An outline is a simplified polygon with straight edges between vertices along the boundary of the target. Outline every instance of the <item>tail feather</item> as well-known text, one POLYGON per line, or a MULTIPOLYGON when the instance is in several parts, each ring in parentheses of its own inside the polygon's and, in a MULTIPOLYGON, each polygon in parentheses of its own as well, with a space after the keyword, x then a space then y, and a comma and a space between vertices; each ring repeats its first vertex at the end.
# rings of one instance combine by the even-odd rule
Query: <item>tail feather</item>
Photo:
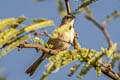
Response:
POLYGON ((32 76, 42 61, 46 58, 46 54, 44 52, 31 66, 27 69, 25 73, 30 74, 28 75, 32 76))

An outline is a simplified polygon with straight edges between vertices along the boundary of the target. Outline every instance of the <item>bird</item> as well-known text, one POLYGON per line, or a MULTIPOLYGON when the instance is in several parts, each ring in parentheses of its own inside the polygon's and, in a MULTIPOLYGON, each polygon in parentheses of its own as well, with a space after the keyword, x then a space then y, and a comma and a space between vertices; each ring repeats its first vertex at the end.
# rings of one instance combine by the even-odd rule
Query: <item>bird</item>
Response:
MULTIPOLYGON (((71 45, 74 39, 75 33, 74 27, 73 24, 74 26, 74 21, 76 17, 76 16, 69 14, 65 16, 62 18, 62 20, 60 26, 57 28, 64 27, 62 28, 66 27, 71 26, 70 29, 64 32, 56 38, 54 39, 55 38, 50 38, 47 43, 49 46, 49 44, 54 46, 50 48, 54 50, 58 50, 63 51, 68 49, 71 45)), ((27 69, 25 73, 29 74, 31 77, 39 66, 42 61, 49 56, 48 55, 48 54, 44 52, 43 52, 41 56, 27 69)))

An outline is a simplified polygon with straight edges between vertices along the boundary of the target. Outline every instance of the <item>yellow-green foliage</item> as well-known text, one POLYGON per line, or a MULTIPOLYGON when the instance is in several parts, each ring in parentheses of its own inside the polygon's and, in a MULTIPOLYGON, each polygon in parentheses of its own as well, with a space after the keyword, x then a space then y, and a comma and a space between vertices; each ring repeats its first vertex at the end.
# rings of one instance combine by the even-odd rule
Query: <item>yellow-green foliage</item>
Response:
POLYGON ((110 45, 110 50, 107 50, 103 48, 104 49, 102 49, 104 53, 106 53, 107 58, 110 58, 113 52, 114 49, 115 51, 117 44, 116 43, 114 44, 111 46, 110 45))
MULTIPOLYGON (((97 65, 96 65, 98 60, 105 54, 102 52, 97 52, 93 50, 88 53, 89 56, 89 53, 93 53, 95 55, 93 56, 92 56, 87 59, 87 63, 86 63, 81 71, 77 77, 80 78, 84 77, 87 72, 92 68, 90 67, 96 66, 94 65, 99 66, 97 65)), ((98 71, 98 70, 97 69, 97 71, 98 71)))
POLYGON ((17 20, 18 23, 21 23, 25 20, 27 20, 27 16, 26 18, 23 14, 22 16, 20 16, 17 20))
POLYGON ((68 76, 72 76, 78 69, 80 66, 80 64, 77 64, 75 65, 70 68, 70 72, 69 72, 68 76))
POLYGON ((85 2, 78 6, 78 9, 85 7, 97 1, 95 0, 88 0, 90 1, 85 1, 85 2))
POLYGON ((27 25, 24 29, 25 32, 29 32, 35 30, 48 26, 54 26, 54 22, 50 20, 45 20, 47 21, 39 22, 41 23, 32 24, 28 26, 27 25))
POLYGON ((2 30, 6 27, 18 24, 17 21, 17 19, 13 18, 10 18, 6 19, 0 20, 0 30, 2 30))
MULTIPOLYGON (((117 44, 113 44, 109 49, 105 49, 103 48, 101 52, 93 50, 93 49, 82 48, 78 49, 71 50, 61 51, 56 55, 53 56, 49 58, 50 64, 47 71, 44 74, 41 79, 41 80, 45 80, 51 73, 53 70, 61 68, 67 65, 76 60, 79 60, 80 62, 84 62, 84 66, 81 70, 78 75, 78 78, 82 78, 91 68, 91 67, 95 66, 97 74, 97 76, 100 76, 101 74, 101 64, 100 66, 99 62, 102 63, 102 56, 106 55, 107 57, 107 58, 111 59, 111 62, 116 58, 112 56, 119 56, 115 54, 113 55, 111 54, 115 51, 117 44)), ((13 18, 3 19, 5 20, 0 20, 0 46, 1 46, 5 49, 2 49, 0 56, 4 56, 6 54, 14 48, 20 44, 24 41, 30 38, 30 36, 28 34, 29 33, 32 31, 39 29, 40 29, 46 26, 50 26, 54 25, 54 23, 53 21, 41 18, 42 19, 35 19, 31 22, 35 23, 19 29, 18 27, 19 27, 24 20, 26 20, 26 17, 22 16, 17 19, 13 18), (28 33, 26 34, 23 33, 28 33), (7 27, 9 28, 6 28, 7 27)), ((58 36, 63 34, 66 30, 67 31, 73 27, 73 26, 68 25, 64 25, 54 30, 53 35, 52 34, 51 38, 58 38, 58 36)), ((77 69, 78 69, 80 65, 79 64, 74 66, 73 66, 70 71, 69 76, 72 76, 77 69)), ((43 40, 37 37, 33 39, 33 41, 41 45, 45 44, 44 43, 43 40)), ((50 48, 54 46, 52 45, 50 45, 46 44, 47 45, 45 46, 50 48)), ((80 47, 78 41, 76 45, 78 47, 80 47)), ((116 16, 115 13, 114 16, 116 16)))
POLYGON ((41 38, 37 37, 36 37, 32 39, 33 41, 41 45, 45 44, 44 43, 44 42, 41 38))
POLYGON ((38 23, 46 21, 50 21, 49 20, 44 18, 39 18, 41 19, 33 19, 32 22, 34 23, 38 23))
POLYGON ((11 25, 12 28, 14 28, 18 27, 21 23, 27 19, 23 14, 22 16, 21 16, 17 19, 17 23, 19 24, 11 25))
POLYGON ((101 58, 97 61, 99 62, 96 62, 96 68, 95 66, 96 70, 96 74, 98 77, 101 76, 102 72, 101 71, 101 65, 98 63, 102 63, 103 58, 101 58))
POLYGON ((18 36, 24 32, 15 28, 18 27, 25 19, 26 21, 26 17, 25 16, 21 16, 17 19, 18 18, 11 18, 0 20, 0 31, 1 29, 0 36, 0 46, 6 49, 3 49, 0 55, 2 56, 6 54, 6 53, 10 51, 17 46, 18 46, 19 43, 20 45, 20 41, 21 43, 23 39, 23 42, 26 37, 21 38, 23 37, 20 38, 18 36))
POLYGON ((10 28, 6 30, 5 31, 0 33, 0 45, 4 45, 6 43, 12 38, 16 37, 16 35, 18 31, 17 30, 13 28, 10 28))
MULTIPOLYGON (((115 45, 117 44, 113 44, 109 49, 104 49, 104 50, 100 52, 93 50, 85 48, 80 48, 79 50, 75 49, 74 50, 62 51, 60 52, 56 55, 49 58, 50 63, 50 67, 49 65, 48 69, 44 74, 41 79, 42 80, 46 80, 46 78, 50 75, 53 70, 58 69, 69 64, 70 63, 76 60, 80 60, 81 62, 85 62, 83 69, 81 69, 80 74, 79 72, 78 78, 80 78, 84 77, 87 72, 92 68, 90 67, 96 66, 97 76, 100 76, 101 74, 101 64, 100 66, 99 62, 102 62, 102 56, 104 56, 106 51, 112 53, 115 51, 116 47, 115 45)), ((73 72, 76 71, 78 67, 77 67, 71 74, 75 73, 73 72)))
POLYGON ((25 20, 26 20, 26 17, 22 16, 21 15, 18 19, 12 18, 5 19, 0 21, 0 28, 2 31, 0 33, 0 45, 3 45, 9 42, 10 40, 15 38, 20 32, 19 30, 15 29, 17 26, 25 20), (2 29, 8 26, 9 26, 10 26, 10 27, 3 30, 2 29))
POLYGON ((106 24, 111 21, 112 21, 113 18, 109 16, 107 16, 107 19, 103 21, 102 20, 102 24, 106 24))
POLYGON ((51 44, 46 43, 45 46, 46 47, 51 49, 55 46, 52 44, 51 44))
POLYGON ((1 56, 3 56, 14 48, 24 41, 30 38, 30 36, 28 34, 27 36, 23 36, 15 40, 15 41, 10 44, 9 44, 7 48, 3 50, 2 51, 0 55, 1 56))
POLYGON ((101 24, 106 24, 116 18, 120 16, 120 11, 114 11, 111 16, 107 16, 107 18, 101 22, 103 23, 101 24))
MULTIPOLYGON (((21 16, 18 18, 11 18, 0 20, 0 45, 2 48, 1 56, 5 55, 6 54, 21 43, 25 40, 27 40, 29 38, 28 33, 30 33, 30 31, 31 31, 42 28, 43 27, 47 26, 54 25, 54 22, 52 20, 42 19, 44 18, 38 19, 34 19, 32 22, 36 24, 32 24, 25 27, 21 27, 22 24, 21 23, 27 19, 25 16, 21 16), (20 37, 21 36, 23 37, 20 37)), ((44 43, 41 38, 40 40, 39 38, 39 41, 36 37, 35 39, 32 40, 42 45, 44 43)))
POLYGON ((66 15, 67 14, 62 2, 62 0, 57 0, 57 2, 58 10, 60 14, 62 17, 66 15))
POLYGON ((46 0, 35 0, 33 1, 38 2, 44 1, 46 0))
POLYGON ((54 69, 55 65, 54 62, 51 62, 49 67, 47 68, 49 69, 45 72, 44 73, 40 80, 46 80, 47 77, 49 77, 47 76, 51 74, 54 69))
POLYGON ((56 29, 55 29, 51 37, 51 38, 55 38, 53 39, 58 38, 58 36, 63 34, 65 32, 72 28, 73 26, 68 25, 64 25, 60 27, 56 29))
POLYGON ((115 66, 115 62, 116 62, 118 56, 115 56, 114 54, 110 57, 110 61, 109 64, 111 64, 112 68, 115 66))

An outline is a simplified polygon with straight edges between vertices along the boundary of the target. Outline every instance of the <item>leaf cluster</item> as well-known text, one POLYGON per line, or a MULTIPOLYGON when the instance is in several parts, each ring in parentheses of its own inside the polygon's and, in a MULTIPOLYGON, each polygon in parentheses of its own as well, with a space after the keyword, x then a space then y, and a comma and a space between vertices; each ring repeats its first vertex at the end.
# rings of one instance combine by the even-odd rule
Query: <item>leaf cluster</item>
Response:
MULTIPOLYGON (((4 19, 0 20, 0 45, 2 50, 1 51, 1 52, 0 56, 3 56, 13 49, 26 40, 32 37, 28 34, 35 30, 40 29, 47 26, 53 26, 54 24, 55 23, 51 20, 41 18, 43 19, 34 19, 32 22, 34 23, 29 25, 23 26, 22 27, 22 22, 23 22, 28 19, 24 16, 20 16, 19 18, 12 18, 4 19)), ((37 40, 36 38, 34 39, 32 40, 39 43, 39 44, 43 44, 42 40, 37 40)))
MULTIPOLYGON (((108 49, 103 49, 101 52, 93 50, 94 49, 80 48, 78 51, 78 49, 63 51, 60 52, 56 55, 49 58, 50 63, 49 61, 50 66, 49 66, 47 71, 45 72, 44 73, 44 74, 41 79, 42 80, 46 80, 46 79, 54 70, 58 70, 63 67, 73 62, 74 61, 78 60, 82 63, 81 64, 85 64, 84 65, 78 75, 77 78, 81 78, 85 76, 88 71, 94 66, 95 66, 97 74, 97 76, 100 76, 101 74, 101 64, 99 63, 102 63, 102 58, 104 55, 108 55, 107 56, 112 53, 113 53, 116 48, 116 44, 115 44, 108 49)), ((80 64, 76 64, 77 65, 75 65, 71 68, 69 73, 68 76, 72 76, 80 66, 80 64)))

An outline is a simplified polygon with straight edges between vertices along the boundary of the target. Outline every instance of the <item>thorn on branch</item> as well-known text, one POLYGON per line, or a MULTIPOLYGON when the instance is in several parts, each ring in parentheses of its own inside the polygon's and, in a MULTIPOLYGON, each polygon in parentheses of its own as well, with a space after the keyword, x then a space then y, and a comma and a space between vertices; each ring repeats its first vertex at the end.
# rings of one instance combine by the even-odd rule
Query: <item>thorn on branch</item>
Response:
POLYGON ((18 49, 18 51, 21 51, 24 46, 25 45, 19 44, 18 49))
POLYGON ((52 36, 45 30, 43 30, 43 33, 35 32, 34 33, 35 36, 46 36, 50 38, 52 36))

